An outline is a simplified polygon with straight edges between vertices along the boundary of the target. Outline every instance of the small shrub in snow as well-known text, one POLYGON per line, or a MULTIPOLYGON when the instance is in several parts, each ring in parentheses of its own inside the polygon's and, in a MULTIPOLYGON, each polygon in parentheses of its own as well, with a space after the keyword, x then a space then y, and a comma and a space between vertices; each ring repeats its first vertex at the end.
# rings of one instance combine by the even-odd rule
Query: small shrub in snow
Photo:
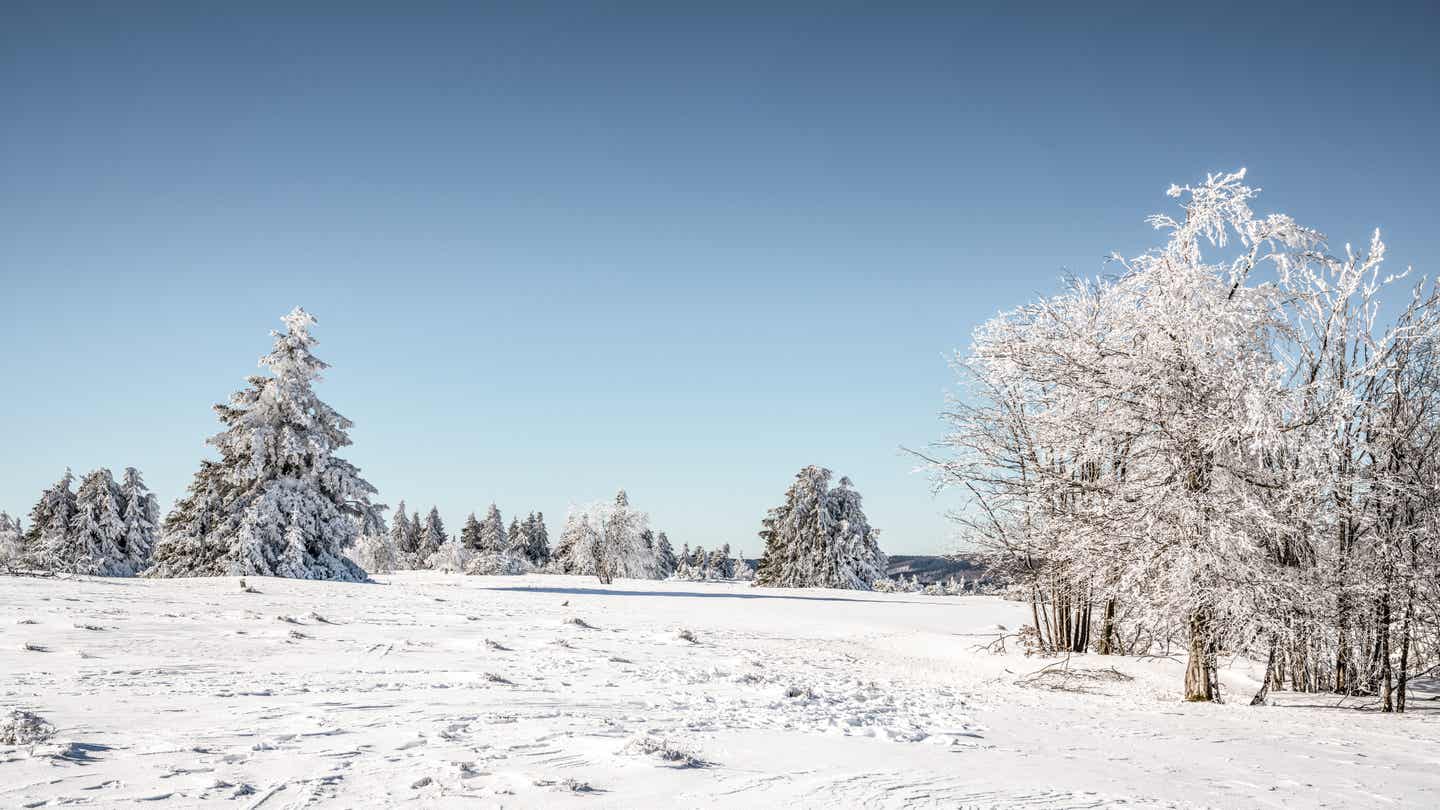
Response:
POLYGON ((695 644, 699 643, 697 638, 691 630, 682 627, 677 634, 677 638, 695 644))
POLYGON ((9 745, 28 745, 45 741, 54 735, 55 727, 38 715, 25 710, 15 709, 0 721, 0 744, 9 745))
POLYGON ((533 569, 530 563, 522 556, 509 550, 499 552, 483 552, 474 556, 467 565, 465 572, 472 575, 503 576, 515 576, 530 573, 533 569))
POLYGON ((680 768, 702 768, 710 764, 691 749, 679 743, 659 736, 647 735, 631 740, 622 752, 636 755, 651 756, 680 768))

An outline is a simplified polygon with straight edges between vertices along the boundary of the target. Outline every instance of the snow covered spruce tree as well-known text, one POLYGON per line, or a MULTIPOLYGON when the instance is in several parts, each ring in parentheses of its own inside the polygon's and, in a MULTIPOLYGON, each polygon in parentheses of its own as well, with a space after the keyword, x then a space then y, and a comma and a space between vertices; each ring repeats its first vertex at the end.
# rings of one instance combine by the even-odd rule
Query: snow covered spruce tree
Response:
POLYGON ((675 553, 666 533, 662 530, 655 535, 655 546, 657 558, 657 573, 660 578, 667 578, 673 575, 676 571, 678 563, 675 553))
POLYGON ((418 559, 418 535, 414 529, 412 519, 407 513, 406 504, 402 498, 392 516, 390 528, 390 537, 397 554, 397 568, 411 570, 423 567, 423 560, 418 559))
MULTIPOLYGON (((878 531, 870 527, 861 507, 861 497, 846 477, 834 488, 829 486, 831 470, 808 465, 800 471, 786 493, 784 503, 770 511, 762 521, 760 537, 766 545, 753 583, 760 586, 871 589, 876 581, 884 578, 886 558, 877 545, 878 531)), ((724 556, 728 562, 728 545, 724 556)))
POLYGON ((155 547, 153 577, 260 575, 353 581, 365 580, 367 574, 343 553, 356 541, 357 519, 365 514, 375 489, 359 475, 359 469, 333 454, 351 443, 347 433, 353 424, 317 397, 312 387, 327 366, 310 352, 316 341, 309 332, 316 319, 299 307, 282 318, 286 331, 273 333, 274 347, 259 362, 272 376, 251 375, 245 388, 214 408, 225 429, 208 441, 219 453, 218 461, 203 460, 187 493, 165 520, 163 535, 155 547))
POLYGON ((433 568, 432 559, 447 541, 448 536, 437 507, 433 506, 429 512, 418 530, 418 536, 416 557, 421 563, 417 568, 433 568))
POLYGON ((83 478, 76 494, 76 511, 72 517, 66 543, 62 552, 65 570, 83 574, 121 576, 133 573, 124 557, 122 546, 125 530, 117 500, 118 488, 109 469, 101 468, 88 474, 83 478))
POLYGON ((1183 695, 1190 700, 1219 700, 1217 664, 1222 653, 1247 653, 1267 662, 1263 688, 1318 689, 1328 666, 1336 691, 1374 690, 1391 706, 1391 685, 1411 668, 1415 575, 1434 577, 1434 535, 1418 529, 1440 511, 1440 487, 1411 461, 1435 457, 1415 450, 1435 433, 1435 357, 1440 340, 1440 296, 1433 285, 1418 285, 1393 329, 1377 329, 1384 247, 1376 235, 1367 251, 1331 257, 1321 235, 1282 215, 1255 216, 1243 173, 1212 175, 1200 186, 1170 189, 1183 202, 1184 218, 1156 215, 1150 222, 1170 235, 1164 246, 1120 264, 1120 276, 1073 283, 1061 294, 1001 315, 976 330, 974 349, 958 363, 971 388, 952 404, 946 458, 932 459, 940 485, 961 487, 975 498, 957 517, 967 532, 1030 589, 1035 638, 1041 651, 1145 652, 1178 641, 1188 652, 1183 695))
POLYGON ((460 537, 465 546, 472 551, 478 551, 481 547, 481 528, 480 523, 474 512, 470 512, 467 516, 460 533, 460 537))
POLYGON ((659 577, 655 547, 646 544, 644 536, 649 527, 649 515, 630 506, 626 491, 620 490, 613 501, 599 501, 572 509, 567 517, 560 544, 554 556, 553 566, 559 573, 594 575, 603 583, 609 583, 618 578, 653 579, 659 577))
POLYGON ((531 513, 524 522, 521 527, 524 544, 523 550, 524 556, 529 564, 536 567, 542 566, 548 563, 550 558, 550 550, 548 536, 548 532, 544 523, 543 513, 531 513))
POLYGON ((503 552, 507 547, 506 528, 497 506, 493 502, 489 507, 485 518, 480 522, 477 551, 482 553, 495 554, 503 552))
POLYGON ((135 467, 126 467, 119 485, 118 493, 121 519, 124 525, 123 539, 120 545, 124 555, 124 566, 130 574, 139 574, 149 566, 159 528, 159 507, 157 499, 144 483, 141 473, 135 467))
POLYGON ((63 476, 55 484, 43 491, 41 497, 28 514, 29 528, 24 534, 22 543, 24 563, 27 568, 52 571, 69 570, 64 562, 73 558, 70 546, 71 520, 76 510, 76 499, 73 487, 74 476, 68 467, 63 476))

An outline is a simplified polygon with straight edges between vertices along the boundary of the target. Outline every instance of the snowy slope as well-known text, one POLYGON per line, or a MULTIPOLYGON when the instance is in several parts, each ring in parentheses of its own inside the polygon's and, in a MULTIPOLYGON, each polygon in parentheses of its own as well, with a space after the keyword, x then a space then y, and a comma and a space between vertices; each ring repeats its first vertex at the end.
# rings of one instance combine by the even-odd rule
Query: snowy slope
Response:
MULTIPOLYGON (((1179 663, 1075 657, 1071 671, 1118 667, 1116 674, 1034 676, 1048 662, 975 649, 1025 618, 1021 606, 996 599, 752 589, 743 585, 625 581, 601 587, 591 578, 542 576, 492 578, 407 572, 367 585, 252 578, 257 593, 242 592, 236 580, 0 579, 0 709, 33 709, 59 728, 50 744, 0 747, 0 807, 70 804, 177 807, 426 806, 453 807, 795 807, 1396 806, 1440 806, 1440 712, 1430 700, 1406 718, 1336 708, 1330 696, 1284 696, 1283 706, 1189 705, 1176 701, 1179 663), (669 748, 676 760, 644 752, 669 748)), ((1241 674, 1229 673, 1233 689, 1250 687, 1241 674)))

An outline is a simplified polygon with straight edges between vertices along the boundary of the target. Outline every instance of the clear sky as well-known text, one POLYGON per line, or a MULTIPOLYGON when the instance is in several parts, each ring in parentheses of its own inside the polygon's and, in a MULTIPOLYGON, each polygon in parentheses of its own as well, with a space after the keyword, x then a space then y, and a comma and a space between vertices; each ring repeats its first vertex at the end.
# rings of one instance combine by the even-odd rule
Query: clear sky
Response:
POLYGON ((756 554, 758 521, 803 464, 821 464, 853 478, 889 553, 933 553, 952 547, 946 508, 899 450, 938 438, 951 349, 964 348, 977 321, 1052 289, 1063 272, 1098 273, 1109 250, 1133 253, 1154 242, 1141 218, 1166 204, 1165 186, 1245 165, 1263 203, 1351 242, 1383 225, 1394 262, 1439 270, 1440 52, 1434 3, 1328 10, 1312 4, 1135 4, 1106 10, 996 2, 993 13, 936 10, 961 3, 363 3, 359 4, 5 2, 0 29, 0 509, 23 514, 64 468, 139 466, 166 505, 181 493, 218 425, 208 407, 244 384, 284 311, 301 304, 318 316, 318 355, 334 365, 319 393, 357 423, 347 453, 388 502, 439 508, 451 527, 496 500, 505 515, 543 509, 555 535, 568 504, 608 496, 623 485, 675 543, 734 544, 756 554))

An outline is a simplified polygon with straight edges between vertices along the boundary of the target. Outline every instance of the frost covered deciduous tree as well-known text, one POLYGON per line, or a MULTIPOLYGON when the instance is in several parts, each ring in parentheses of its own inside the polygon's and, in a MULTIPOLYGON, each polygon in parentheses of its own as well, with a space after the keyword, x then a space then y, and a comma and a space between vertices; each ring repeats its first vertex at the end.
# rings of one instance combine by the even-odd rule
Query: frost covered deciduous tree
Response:
POLYGON ((957 363, 968 384, 967 395, 951 403, 945 458, 929 458, 940 485, 963 488, 973 501, 955 516, 967 533, 1030 591, 1035 634, 1042 651, 1141 652, 1178 642, 1188 654, 1183 694, 1189 700, 1219 700, 1217 661, 1222 653, 1248 653, 1267 663, 1262 693, 1287 681, 1296 689, 1374 690, 1389 705, 1390 684, 1412 666, 1415 577, 1434 576, 1433 535, 1422 530, 1440 505, 1435 484, 1414 461, 1435 456, 1418 450, 1434 437, 1434 358, 1440 324, 1435 287, 1421 283, 1392 329, 1377 326, 1384 247, 1376 235, 1367 251, 1330 255, 1322 236, 1282 215, 1257 216, 1242 172, 1211 176, 1195 187, 1171 187, 1184 216, 1157 215, 1149 221, 1168 235, 1164 245, 1130 260, 1117 259, 1118 275, 1071 283, 1062 293, 1003 314, 976 329, 973 349, 957 363))
POLYGON ((274 346, 259 364, 271 374, 250 376, 248 386, 214 409, 225 429, 208 441, 219 453, 218 461, 203 461, 186 495, 167 517, 154 553, 153 576, 261 575, 356 581, 365 579, 366 573, 344 554, 358 533, 357 519, 364 515, 375 491, 354 466, 334 453, 351 443, 347 433, 353 424, 317 397, 312 387, 327 366, 310 352, 316 342, 309 332, 316 319, 298 307, 282 319, 286 330, 273 332, 274 346))
POLYGON ((21 570, 24 566, 23 557, 23 533, 20 521, 0 510, 0 572, 13 572, 21 570))
POLYGON ((830 487, 831 470, 808 465, 797 474, 781 505, 771 510, 763 520, 760 537, 764 543, 764 550, 755 578, 755 585, 779 587, 823 587, 869 590, 877 579, 883 579, 886 560, 877 543, 878 531, 870 527, 861 508, 860 495, 845 477, 837 487, 830 487))
POLYGON ((658 577, 658 566, 655 549, 645 543, 644 535, 649 528, 649 515, 630 506, 627 494, 622 489, 613 501, 599 501, 572 509, 567 517, 560 544, 554 558, 554 566, 560 573, 594 575, 604 584, 619 578, 652 579, 658 577))
POLYGON ((468 549, 458 536, 451 536, 439 545, 433 553, 427 558, 425 567, 433 570, 450 573, 463 573, 470 570, 475 554, 468 549))
MULTIPOLYGON (((394 534, 387 526, 383 515, 384 505, 372 504, 357 520, 357 540, 349 555, 361 568, 371 573, 391 573, 404 567, 404 557, 399 548, 394 534)), ((396 514, 404 517, 403 506, 396 514)))

